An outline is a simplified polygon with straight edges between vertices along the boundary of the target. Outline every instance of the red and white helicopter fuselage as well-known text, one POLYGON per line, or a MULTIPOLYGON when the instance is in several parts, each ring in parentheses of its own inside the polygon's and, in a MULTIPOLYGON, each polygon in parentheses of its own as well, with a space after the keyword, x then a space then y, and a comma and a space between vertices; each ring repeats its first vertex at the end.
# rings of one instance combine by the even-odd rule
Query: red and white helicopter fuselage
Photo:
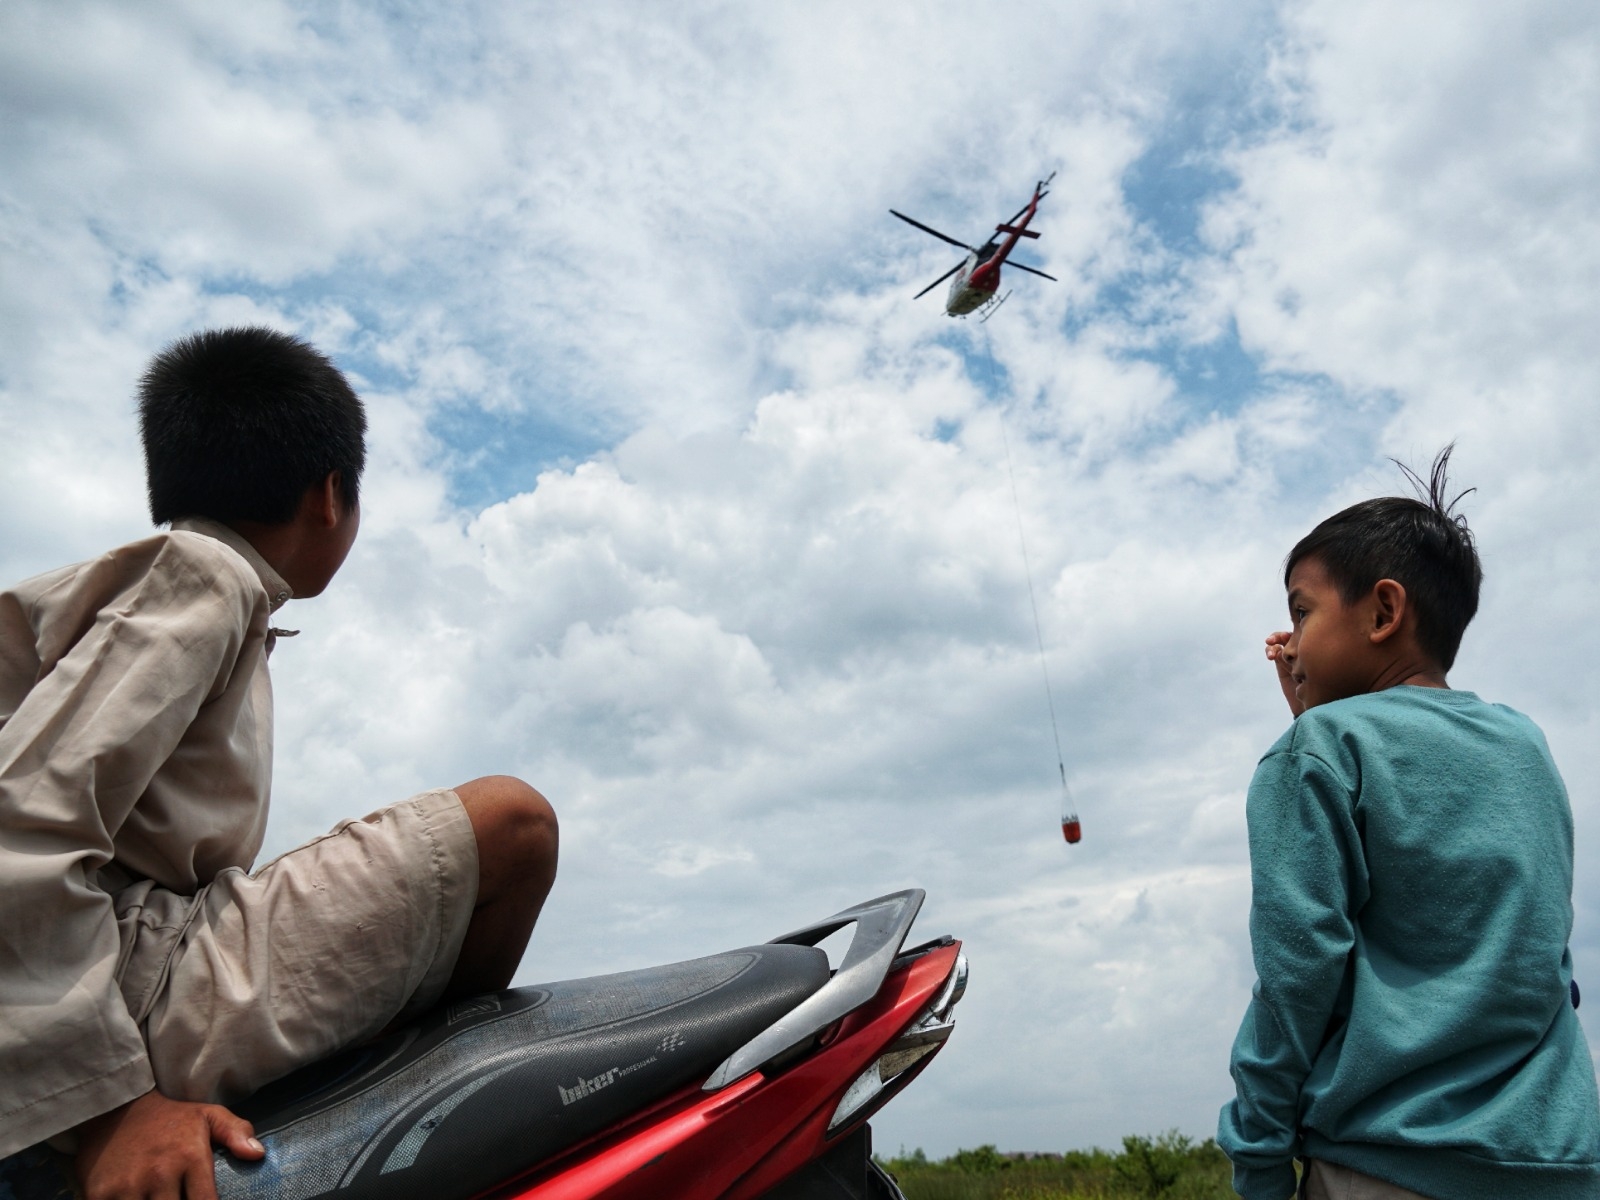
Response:
POLYGON ((994 271, 979 275, 978 282, 973 282, 973 274, 979 265, 979 254, 971 252, 951 282, 946 299, 946 314, 952 316, 963 316, 975 310, 994 298, 998 290, 999 276, 998 266, 994 271))

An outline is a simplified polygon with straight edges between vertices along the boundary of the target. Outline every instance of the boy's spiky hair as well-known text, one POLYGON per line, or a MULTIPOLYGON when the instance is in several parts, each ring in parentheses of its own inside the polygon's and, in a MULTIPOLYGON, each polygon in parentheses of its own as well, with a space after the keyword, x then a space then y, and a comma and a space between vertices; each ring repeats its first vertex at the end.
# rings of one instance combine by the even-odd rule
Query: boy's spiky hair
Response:
POLYGON ((353 508, 358 502, 360 477, 364 467, 366 419, 362 402, 333 363, 303 340, 271 329, 252 327, 206 331, 177 340, 154 358, 140 381, 139 408, 152 520, 159 525, 184 516, 280 523, 292 518, 305 490, 339 471, 343 501, 353 508))
POLYGON ((1296 564, 1309 557, 1317 557, 1347 604, 1367 594, 1381 578, 1399 581, 1417 615, 1417 637, 1422 649, 1448 671, 1453 664, 1464 632, 1477 610, 1483 573, 1471 530, 1455 507, 1473 488, 1449 497, 1448 464, 1455 445, 1450 443, 1435 456, 1427 481, 1400 460, 1394 460, 1416 490, 1417 497, 1383 497, 1360 502, 1322 521, 1294 547, 1285 563, 1285 586, 1296 564))

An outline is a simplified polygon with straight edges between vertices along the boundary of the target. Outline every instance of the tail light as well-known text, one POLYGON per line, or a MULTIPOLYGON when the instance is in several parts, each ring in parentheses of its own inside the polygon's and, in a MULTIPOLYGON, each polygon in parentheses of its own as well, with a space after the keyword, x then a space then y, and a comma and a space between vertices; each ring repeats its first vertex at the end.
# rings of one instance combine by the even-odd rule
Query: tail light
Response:
POLYGON ((889 1098, 884 1093, 893 1081, 941 1048, 954 1028, 953 1009, 964 993, 968 978, 968 964, 965 955, 959 955, 939 993, 919 1015, 846 1090, 829 1122, 828 1130, 830 1134, 860 1116, 866 1115, 889 1098))

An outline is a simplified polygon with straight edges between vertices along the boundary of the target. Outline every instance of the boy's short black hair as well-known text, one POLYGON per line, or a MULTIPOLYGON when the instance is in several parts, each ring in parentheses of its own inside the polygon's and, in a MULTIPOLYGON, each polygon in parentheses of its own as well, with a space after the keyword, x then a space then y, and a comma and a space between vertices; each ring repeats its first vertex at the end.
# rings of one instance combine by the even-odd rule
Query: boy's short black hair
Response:
POLYGON ((200 332, 175 341, 152 360, 139 385, 139 407, 151 516, 158 525, 186 516, 279 523, 291 520, 306 489, 339 471, 343 501, 353 508, 358 504, 360 476, 364 467, 366 419, 363 404, 332 362, 303 340, 265 327, 244 327, 200 332))
POLYGON ((1367 594, 1380 579, 1392 579, 1404 586, 1408 600, 1417 613, 1417 637, 1422 648, 1447 672, 1453 664, 1465 629, 1477 611, 1483 573, 1472 534, 1464 517, 1454 513, 1455 506, 1472 488, 1447 501, 1447 470, 1453 443, 1436 455, 1426 483, 1406 465, 1395 460, 1416 488, 1419 498, 1383 497, 1360 502, 1322 521, 1293 547, 1285 564, 1285 586, 1296 564, 1305 558, 1317 557, 1347 604, 1367 594))

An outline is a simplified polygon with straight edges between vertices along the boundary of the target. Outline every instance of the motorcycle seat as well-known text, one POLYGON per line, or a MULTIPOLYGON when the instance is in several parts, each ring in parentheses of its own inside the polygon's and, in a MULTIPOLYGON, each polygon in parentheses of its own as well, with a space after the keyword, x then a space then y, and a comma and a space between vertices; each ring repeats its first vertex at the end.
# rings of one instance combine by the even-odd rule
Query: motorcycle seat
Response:
POLYGON ((345 1200, 424 1196, 440 1200, 464 1200, 518 1175, 666 1095, 707 1076, 722 1060, 822 987, 830 977, 827 956, 812 946, 768 944, 650 969, 508 990, 441 1007, 412 1027, 289 1075, 234 1108, 253 1123, 268 1155, 252 1165, 218 1152, 214 1163, 221 1200, 306 1200, 335 1195, 345 1200))

